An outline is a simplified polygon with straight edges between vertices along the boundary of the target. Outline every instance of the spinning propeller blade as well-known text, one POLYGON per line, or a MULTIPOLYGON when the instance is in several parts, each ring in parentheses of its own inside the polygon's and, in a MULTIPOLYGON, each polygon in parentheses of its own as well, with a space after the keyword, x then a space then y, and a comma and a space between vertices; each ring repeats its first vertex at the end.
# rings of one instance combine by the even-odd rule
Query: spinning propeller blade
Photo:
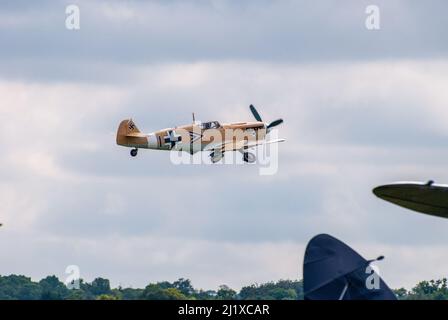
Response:
POLYGON ((272 122, 267 126, 267 130, 268 130, 283 123, 283 119, 278 119, 272 122))
POLYGON ((256 120, 262 122, 262 120, 259 114, 256 109, 253 105, 250 105, 250 109, 256 120))
MULTIPOLYGON (((266 126, 267 131, 269 132, 270 129, 283 123, 283 119, 278 119, 268 124, 267 123, 265 124, 266 126)), ((260 122, 263 122, 261 117, 256 109, 253 105, 250 105, 250 109, 256 120, 260 122)))

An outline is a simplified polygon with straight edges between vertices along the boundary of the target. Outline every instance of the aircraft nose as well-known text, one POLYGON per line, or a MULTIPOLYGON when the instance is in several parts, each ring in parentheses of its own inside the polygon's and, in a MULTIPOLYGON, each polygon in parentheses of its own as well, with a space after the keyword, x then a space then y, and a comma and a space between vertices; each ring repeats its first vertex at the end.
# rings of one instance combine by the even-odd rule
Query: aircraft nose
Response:
POLYGON ((383 186, 378 186, 373 189, 372 192, 378 197, 384 199, 384 197, 390 196, 394 196, 394 189, 387 185, 381 185, 383 186))
POLYGON ((382 194, 383 196, 384 192, 384 186, 377 186, 379 187, 375 187, 372 191, 377 197, 381 197, 382 194))

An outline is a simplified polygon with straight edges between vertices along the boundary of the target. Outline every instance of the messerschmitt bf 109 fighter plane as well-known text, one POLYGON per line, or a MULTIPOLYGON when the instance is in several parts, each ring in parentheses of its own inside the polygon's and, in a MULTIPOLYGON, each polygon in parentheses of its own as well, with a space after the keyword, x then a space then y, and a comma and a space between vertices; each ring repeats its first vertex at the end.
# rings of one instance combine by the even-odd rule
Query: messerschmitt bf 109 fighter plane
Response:
POLYGON ((137 127, 132 119, 124 120, 120 123, 117 134, 116 141, 118 145, 133 148, 130 153, 132 157, 136 157, 140 148, 145 149, 185 151, 191 154, 201 151, 210 152, 210 158, 213 163, 220 161, 223 157, 225 152, 234 151, 238 151, 242 153, 244 161, 250 163, 255 162, 256 158, 254 154, 249 152, 248 149, 259 145, 273 143, 283 142, 285 139, 278 139, 266 141, 266 135, 275 127, 281 124, 284 120, 280 119, 267 123, 263 122, 259 114, 253 105, 249 107, 256 121, 250 122, 241 122, 225 124, 221 124, 217 121, 203 122, 195 121, 193 113, 193 123, 177 127, 160 130, 152 133, 146 134, 142 133, 137 127))

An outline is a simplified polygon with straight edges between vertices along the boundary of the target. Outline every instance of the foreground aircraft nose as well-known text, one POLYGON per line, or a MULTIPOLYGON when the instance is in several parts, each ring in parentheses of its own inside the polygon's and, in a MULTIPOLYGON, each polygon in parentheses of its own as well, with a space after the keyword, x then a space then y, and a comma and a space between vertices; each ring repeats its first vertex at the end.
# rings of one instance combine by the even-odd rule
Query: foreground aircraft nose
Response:
POLYGON ((435 185, 431 180, 426 183, 410 182, 397 183, 379 186, 373 189, 373 193, 378 197, 384 200, 405 208, 422 213, 441 217, 448 218, 448 185, 435 185))
POLYGON ((383 199, 389 195, 393 194, 393 188, 389 188, 391 187, 387 185, 383 185, 381 186, 375 187, 372 191, 376 196, 383 199))

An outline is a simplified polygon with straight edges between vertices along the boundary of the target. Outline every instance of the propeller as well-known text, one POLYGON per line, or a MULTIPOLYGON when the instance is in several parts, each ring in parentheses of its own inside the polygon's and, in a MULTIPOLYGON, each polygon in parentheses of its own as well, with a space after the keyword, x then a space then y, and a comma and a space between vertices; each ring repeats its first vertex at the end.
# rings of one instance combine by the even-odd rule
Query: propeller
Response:
POLYGON ((279 120, 275 120, 268 125, 267 127, 268 131, 269 129, 279 125, 284 122, 283 121, 282 119, 277 119, 279 120))
MULTIPOLYGON (((276 126, 281 125, 279 124, 283 123, 283 119, 277 119, 268 124, 267 124, 266 128, 269 133, 269 130, 276 126)), ((250 109, 253 115, 257 121, 262 122, 263 122, 261 117, 256 109, 253 105, 250 105, 250 109)))
POLYGON ((250 105, 250 109, 252 113, 257 121, 262 122, 262 121, 261 117, 256 109, 253 105, 250 105))

